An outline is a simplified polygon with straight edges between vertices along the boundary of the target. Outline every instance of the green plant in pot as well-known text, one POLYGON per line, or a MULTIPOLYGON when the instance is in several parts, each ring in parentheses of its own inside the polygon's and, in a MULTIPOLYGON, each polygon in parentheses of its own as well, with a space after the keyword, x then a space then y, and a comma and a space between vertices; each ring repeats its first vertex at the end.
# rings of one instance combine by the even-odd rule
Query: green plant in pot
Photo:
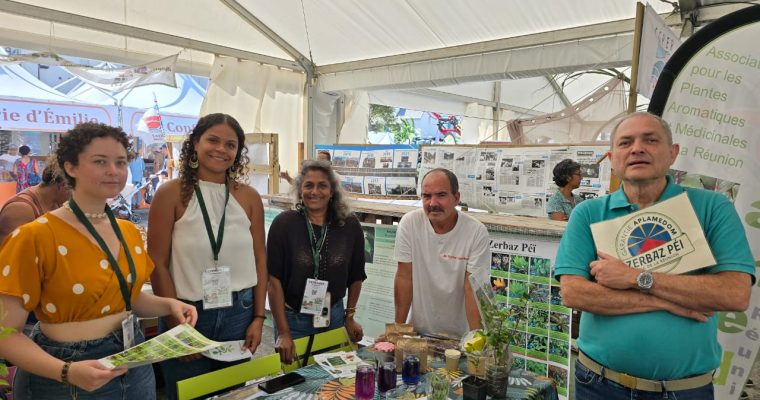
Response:
POLYGON ((488 395, 494 398, 505 398, 513 358, 510 345, 515 335, 515 329, 519 326, 525 324, 526 313, 522 304, 526 304, 529 299, 528 291, 524 291, 517 297, 512 299, 512 304, 517 304, 517 307, 509 307, 502 303, 498 303, 493 300, 492 289, 489 282, 483 284, 475 285, 474 278, 471 282, 481 315, 482 329, 468 334, 463 343, 463 348, 468 356, 468 368, 472 355, 479 355, 477 363, 479 364, 485 361, 485 379, 488 384, 488 395))

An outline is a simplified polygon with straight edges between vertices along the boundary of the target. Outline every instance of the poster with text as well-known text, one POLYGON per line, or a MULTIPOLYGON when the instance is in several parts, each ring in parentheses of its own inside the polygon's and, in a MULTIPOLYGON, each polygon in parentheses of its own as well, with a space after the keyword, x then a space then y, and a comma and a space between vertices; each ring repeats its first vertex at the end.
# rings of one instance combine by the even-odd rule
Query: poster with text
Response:
MULTIPOLYGON (((720 193, 732 201, 737 210, 756 260, 760 257, 760 195, 760 135, 757 128, 760 124, 760 96, 757 89, 760 85, 760 48, 755 44, 760 34, 760 6, 751 6, 727 15, 703 27, 681 45, 668 61, 659 79, 648 111, 661 115, 671 125, 674 143, 680 144, 680 152, 673 166, 674 180, 682 185, 702 188, 720 193)), ((723 358, 714 380, 716 399, 738 399, 758 351, 760 324, 760 289, 755 285, 747 312, 719 313, 718 335, 723 351, 723 358)))

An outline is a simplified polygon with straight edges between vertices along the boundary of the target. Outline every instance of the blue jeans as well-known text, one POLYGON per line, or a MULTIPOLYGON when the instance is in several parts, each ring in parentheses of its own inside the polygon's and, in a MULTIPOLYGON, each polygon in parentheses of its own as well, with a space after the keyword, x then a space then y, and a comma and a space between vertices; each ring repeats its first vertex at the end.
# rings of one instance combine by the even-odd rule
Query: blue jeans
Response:
POLYGON ((680 391, 662 392, 653 392, 630 389, 608 379, 604 379, 599 375, 588 369, 578 361, 575 362, 575 398, 581 400, 647 400, 664 399, 675 400, 679 399, 694 400, 714 400, 714 393, 712 383, 698 388, 680 391))
MULTIPOLYGON (((202 301, 185 301, 186 303, 194 305, 198 312, 198 320, 194 328, 210 340, 222 341, 245 340, 246 331, 253 320, 254 309, 253 290, 249 288, 233 293, 233 305, 229 307, 204 310, 202 301)), ((175 359, 168 360, 161 363, 161 369, 164 379, 167 397, 171 400, 177 399, 176 382, 189 378, 228 367, 246 361, 242 360, 235 362, 221 362, 204 357, 198 360, 186 361, 175 359)), ((159 333, 168 330, 162 318, 159 322, 159 333)))
MULTIPOLYGON (((313 315, 300 313, 286 307, 285 313, 287 322, 289 327, 292 339, 295 339, 334 329, 344 326, 344 317, 345 311, 342 299, 331 306, 330 325, 324 328, 313 328, 313 315)), ((278 333, 275 326, 274 331, 274 339, 277 339, 278 333)))
MULTIPOLYGON (((67 399, 129 399, 152 400, 156 399, 156 386, 152 365, 130 368, 127 373, 110 381, 99 389, 93 392, 87 392, 73 385, 66 385, 59 382, 38 376, 19 369, 15 375, 13 391, 14 398, 20 400, 67 399)), ((32 332, 31 339, 46 352, 56 358, 66 361, 76 361, 94 359, 98 359, 124 351, 121 328, 102 338, 76 342, 60 342, 54 341, 44 335, 37 324, 32 332)), ((140 343, 144 341, 144 337, 140 328, 136 325, 135 334, 135 342, 140 343)))
MULTIPOLYGON (((141 202, 141 190, 137 190, 133 196, 132 208, 138 208, 141 202)), ((140 181, 139 181, 132 182, 135 188, 138 188, 142 182, 140 181)))

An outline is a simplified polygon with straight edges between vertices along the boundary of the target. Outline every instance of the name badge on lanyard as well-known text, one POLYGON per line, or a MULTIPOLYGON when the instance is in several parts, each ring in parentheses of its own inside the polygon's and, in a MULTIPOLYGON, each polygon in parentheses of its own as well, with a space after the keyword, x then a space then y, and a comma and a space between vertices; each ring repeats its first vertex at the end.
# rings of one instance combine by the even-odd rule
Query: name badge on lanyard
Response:
POLYGON ((313 326, 318 328, 329 326, 329 314, 331 298, 330 293, 327 292, 329 281, 319 279, 319 273, 322 257, 323 247, 326 241, 329 225, 327 221, 322 228, 320 238, 315 234, 313 226, 308 216, 308 210, 304 208, 303 211, 308 232, 314 270, 313 274, 314 278, 307 279, 301 306, 301 313, 313 315, 313 326))
POLYGON ((202 275, 203 301, 203 309, 212 309, 232 306, 231 275, 229 267, 219 267, 217 268, 210 268, 204 271, 202 275))
POLYGON ((194 189, 202 214, 206 230, 212 250, 214 264, 213 268, 206 269, 202 274, 203 305, 204 309, 212 309, 232 306, 231 274, 230 267, 218 267, 219 253, 222 246, 226 216, 226 208, 229 198, 229 188, 225 183, 225 198, 224 209, 219 224, 216 237, 213 232, 210 219, 200 187, 196 185, 194 189))
POLYGON ((129 349, 135 345, 135 338, 134 334, 135 330, 136 320, 135 316, 130 312, 127 317, 122 322, 123 343, 124 349, 129 349))
POLYGON ((322 313, 325 302, 325 297, 327 294, 328 283, 327 281, 310 278, 307 281, 304 293, 300 312, 306 314, 317 315, 321 315, 322 313))

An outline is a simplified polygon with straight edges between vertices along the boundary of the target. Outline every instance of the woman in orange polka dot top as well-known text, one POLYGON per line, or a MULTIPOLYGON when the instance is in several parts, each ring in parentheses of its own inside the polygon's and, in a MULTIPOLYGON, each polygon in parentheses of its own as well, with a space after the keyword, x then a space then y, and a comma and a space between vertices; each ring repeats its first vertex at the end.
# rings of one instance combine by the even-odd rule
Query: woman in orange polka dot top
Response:
MULTIPOLYGON (((16 399, 59 399, 63 398, 94 399, 155 399, 155 380, 151 366, 110 370, 95 360, 124 350, 122 321, 130 320, 128 310, 141 317, 172 316, 193 325, 197 317, 195 308, 179 301, 141 292, 141 287, 154 269, 138 230, 129 221, 113 220, 107 212, 106 200, 117 195, 126 184, 128 163, 128 140, 123 130, 102 124, 86 123, 77 126, 62 136, 56 153, 57 161, 72 188, 72 198, 60 208, 44 215, 12 232, 0 248, 0 295, 6 314, 0 316, 0 326, 15 328, 16 332, 0 340, 0 356, 18 366, 13 392, 16 399), (20 333, 29 312, 34 312, 39 321, 29 338, 20 333)), ((133 331, 137 343, 145 339, 136 323, 133 331)))

